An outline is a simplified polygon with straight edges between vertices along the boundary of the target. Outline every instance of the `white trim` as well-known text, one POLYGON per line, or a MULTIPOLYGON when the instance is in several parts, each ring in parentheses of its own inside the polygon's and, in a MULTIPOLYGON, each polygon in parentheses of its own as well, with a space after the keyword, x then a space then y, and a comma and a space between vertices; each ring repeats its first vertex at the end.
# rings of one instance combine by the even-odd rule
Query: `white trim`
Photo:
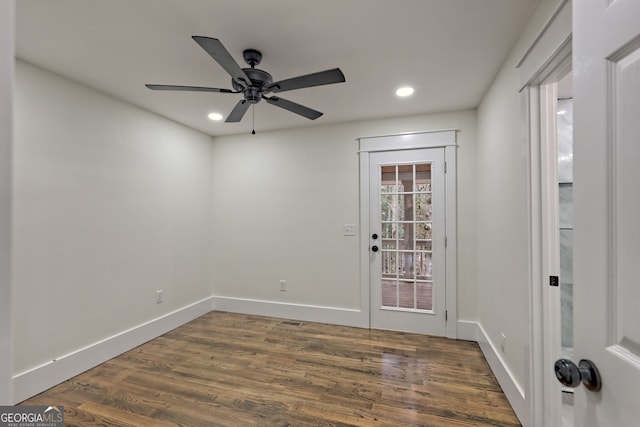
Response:
POLYGON ((494 344, 490 339, 483 328, 482 325, 478 324, 479 329, 478 336, 479 338, 478 343, 486 359, 502 389, 519 419, 526 419, 529 413, 528 402, 526 401, 523 387, 518 383, 494 344))
POLYGON ((557 67, 548 65, 566 46, 569 40, 569 49, 572 31, 572 5, 570 1, 563 0, 524 55, 517 65, 520 70, 520 86, 521 90, 532 83, 543 71, 557 67))
POLYGON ((450 129, 429 130, 421 131, 403 132, 387 134, 377 135, 366 136, 358 137, 357 140, 370 139, 372 138, 389 137, 406 135, 425 134, 445 132, 461 132, 461 130, 452 128, 450 129))
POLYGON ((540 146, 539 87, 530 87, 526 90, 529 139, 528 177, 529 176, 528 194, 529 208, 528 223, 530 247, 529 252, 529 316, 531 326, 529 340, 528 380, 530 397, 529 404, 531 416, 530 425, 534 426, 541 425, 544 412, 544 389, 545 377, 539 373, 544 372, 544 350, 543 317, 542 276, 541 195, 540 146))
POLYGON ((453 197, 447 198, 446 231, 448 240, 447 251, 447 286, 446 309, 448 313, 446 336, 450 338, 456 338, 457 334, 457 224, 457 189, 456 185, 457 173, 457 133, 461 131, 457 129, 446 129, 442 130, 422 131, 363 137, 358 138, 359 145, 360 167, 360 250, 361 315, 362 327, 371 327, 370 258, 371 254, 369 250, 370 241, 369 237, 370 229, 369 207, 370 201, 370 174, 369 153, 377 152, 429 148, 445 148, 445 160, 450 160, 449 170, 445 177, 447 188, 452 188, 455 192, 453 197), (398 144, 398 136, 404 137, 402 143, 398 144), (449 211, 454 215, 449 219, 449 211))
MULTIPOLYGON (((543 355, 543 372, 552 372, 555 360, 561 357, 561 326, 560 287, 549 287, 548 280, 550 275, 560 276, 560 259, 559 248, 560 244, 558 206, 557 151, 557 83, 550 83, 540 86, 539 90, 540 126, 540 163, 541 261, 542 313, 543 355)), ((551 375, 544 375, 543 381, 545 416, 544 422, 547 426, 557 422, 562 418, 561 390, 556 381, 551 375)))
POLYGON ((459 323, 460 330, 470 338, 476 335, 478 344, 493 373, 517 416, 521 422, 528 419, 529 410, 523 387, 517 381, 508 367, 497 348, 488 336, 480 323, 464 321, 459 323))
POLYGON ((557 80, 571 70, 572 30, 572 2, 563 0, 548 21, 518 64, 520 71, 520 85, 525 107, 523 124, 527 126, 529 145, 528 155, 529 245, 529 313, 530 327, 527 354, 528 373, 526 380, 527 386, 529 417, 521 418, 522 424, 535 426, 548 425, 559 425, 560 421, 556 416, 556 407, 561 401, 548 393, 555 378, 549 364, 551 352, 549 346, 553 338, 548 337, 549 296, 543 268, 543 238, 542 234, 543 212, 542 198, 543 190, 542 152, 541 147, 542 129, 539 85, 557 80))
POLYGON ((12 315, 12 294, 11 265, 12 249, 11 238, 12 230, 11 226, 12 218, 12 139, 13 90, 15 51, 14 53, 15 36, 14 32, 15 18, 15 2, 11 1, 0 1, 0 405, 8 405, 13 401, 12 392, 13 340, 12 315))
POLYGON ((361 310, 332 307, 286 303, 270 301, 217 296, 213 297, 213 309, 217 311, 225 311, 229 312, 297 320, 363 328, 369 328, 368 313, 361 310))
POLYGON ((401 134, 359 138, 359 153, 368 152, 389 151, 445 147, 457 144, 457 130, 445 130, 443 131, 437 131, 413 133, 405 133, 401 134))
POLYGON ((370 266, 372 253, 369 251, 370 239, 370 220, 369 216, 370 194, 370 157, 368 153, 362 153, 359 155, 360 165, 360 179, 359 183, 360 199, 359 211, 360 223, 360 279, 361 309, 366 315, 366 327, 370 328, 372 323, 371 314, 371 309, 372 304, 371 300, 370 283, 370 266))
POLYGON ((480 330, 478 322, 474 321, 462 320, 457 320, 457 329, 458 335, 457 339, 462 340, 472 341, 477 343, 479 340, 479 334, 480 330))
POLYGON ((552 57, 543 66, 538 72, 534 74, 526 84, 519 89, 523 91, 527 86, 538 85, 548 82, 558 81, 568 73, 571 72, 572 66, 572 58, 571 54, 572 48, 572 37, 570 34, 562 43, 557 50, 552 53, 552 57))
POLYGON ((445 258, 446 266, 446 302, 447 318, 452 320, 446 322, 446 337, 453 339, 457 339, 457 231, 457 146, 447 146, 445 149, 445 163, 446 167, 445 180, 445 213, 446 254, 445 258))
POLYGON ((553 13, 549 18, 537 36, 533 41, 521 59, 517 62, 516 68, 520 68, 526 59, 527 59, 543 37, 562 10, 568 1, 569 0, 562 0, 553 13))
POLYGON ((360 260, 361 306, 363 314, 366 313, 367 322, 365 327, 371 327, 371 301, 370 266, 372 254, 369 250, 370 240, 369 236, 370 228, 369 208, 370 204, 370 153, 389 151, 400 151, 418 149, 444 148, 446 170, 445 179, 445 234, 447 238, 445 275, 446 279, 446 288, 445 309, 447 313, 445 336, 453 339, 457 339, 457 186, 457 136, 458 130, 436 130, 438 131, 406 133, 401 134, 359 138, 360 174, 360 260), (398 143, 399 136, 404 138, 398 143))
POLYGON ((117 356, 197 318, 212 310, 212 298, 209 297, 154 319, 72 352, 55 360, 18 374, 13 377, 14 385, 14 403, 18 403, 68 379, 73 377, 117 356))
MULTIPOLYGON (((547 85, 539 86, 545 81, 536 81, 536 85, 528 86, 527 97, 529 136, 529 190, 530 278, 530 317, 531 321, 530 344, 530 372, 529 383, 532 424, 553 425, 561 421, 561 396, 552 374, 554 360, 559 357, 560 345, 559 289, 550 289, 547 282, 549 274, 556 273, 557 266, 551 265, 549 251, 557 246, 557 240, 550 241, 545 230, 555 230, 557 220, 544 200, 548 197, 557 198, 557 193, 550 194, 549 181, 551 172, 545 165, 553 163, 555 154, 546 146, 549 138, 555 138, 555 123, 548 123, 546 117, 550 116, 553 122, 556 113, 546 111, 555 108, 553 98, 557 97, 553 88, 547 85)), ((557 72, 570 66, 570 49, 556 52, 556 56, 549 59, 548 63, 556 64, 557 68, 544 71, 548 78, 558 77, 557 72)))

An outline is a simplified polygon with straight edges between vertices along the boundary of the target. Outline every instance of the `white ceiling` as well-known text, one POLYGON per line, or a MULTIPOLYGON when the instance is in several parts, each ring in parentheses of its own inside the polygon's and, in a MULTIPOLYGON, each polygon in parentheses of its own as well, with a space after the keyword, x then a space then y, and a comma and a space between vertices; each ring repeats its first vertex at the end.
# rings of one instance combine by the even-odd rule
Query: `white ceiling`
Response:
POLYGON ((312 121, 263 102, 255 106, 255 129, 259 131, 318 124, 456 110, 476 107, 537 4, 537 0, 216 0, 25 0, 17 2, 16 31, 16 50, 19 58, 211 135, 251 132, 252 116, 250 109, 241 123, 211 122, 206 115, 214 110, 226 117, 241 96, 237 94, 179 92, 155 92, 145 88, 144 83, 203 86, 231 88, 230 76, 190 37, 196 35, 218 38, 243 68, 242 51, 249 47, 263 52, 263 62, 257 67, 270 72, 275 81, 340 66, 346 77, 346 83, 296 90, 277 95, 323 112, 324 116, 312 121), (398 99, 393 92, 401 85, 415 86, 415 94, 409 99, 398 99))

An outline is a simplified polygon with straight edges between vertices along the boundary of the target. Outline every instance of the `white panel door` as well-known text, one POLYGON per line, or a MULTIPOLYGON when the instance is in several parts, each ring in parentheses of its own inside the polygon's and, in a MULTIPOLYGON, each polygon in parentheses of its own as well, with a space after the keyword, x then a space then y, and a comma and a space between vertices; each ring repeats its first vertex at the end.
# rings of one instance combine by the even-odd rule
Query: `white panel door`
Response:
POLYGON ((577 387, 575 393, 575 425, 582 427, 634 427, 640 425, 640 0, 575 0, 574 5, 574 179, 574 262, 575 358, 590 359, 598 366, 602 379, 602 390, 594 393, 581 386, 577 387))
POLYGON ((445 293, 445 201, 444 148, 370 153, 370 232, 371 324, 373 328, 396 330, 443 336, 446 332, 445 293))

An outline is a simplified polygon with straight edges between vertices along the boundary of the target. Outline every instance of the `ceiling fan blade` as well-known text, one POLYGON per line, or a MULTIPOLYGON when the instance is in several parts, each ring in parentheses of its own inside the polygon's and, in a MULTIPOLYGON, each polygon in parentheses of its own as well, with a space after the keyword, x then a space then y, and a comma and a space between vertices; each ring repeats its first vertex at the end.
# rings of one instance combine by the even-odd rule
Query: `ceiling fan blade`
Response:
POLYGON ((206 92, 229 93, 240 93, 229 89, 192 86, 168 85, 146 84, 145 86, 150 89, 154 90, 177 91, 185 91, 206 92))
POLYGON ((309 119, 314 120, 318 118, 324 114, 320 112, 294 102, 274 96, 268 98, 263 96, 263 97, 268 103, 279 107, 300 115, 309 119))
POLYGON ((192 36, 193 40, 197 42, 202 48, 230 74, 233 79, 248 86, 251 86, 251 81, 224 46, 218 39, 200 36, 192 36))
POLYGON ((240 122, 245 114, 251 103, 243 99, 238 102, 234 108, 225 121, 226 122, 240 122))
POLYGON ((345 78, 342 72, 339 68, 323 71, 296 77, 272 83, 267 89, 275 93, 297 89, 323 85, 345 82, 345 78))

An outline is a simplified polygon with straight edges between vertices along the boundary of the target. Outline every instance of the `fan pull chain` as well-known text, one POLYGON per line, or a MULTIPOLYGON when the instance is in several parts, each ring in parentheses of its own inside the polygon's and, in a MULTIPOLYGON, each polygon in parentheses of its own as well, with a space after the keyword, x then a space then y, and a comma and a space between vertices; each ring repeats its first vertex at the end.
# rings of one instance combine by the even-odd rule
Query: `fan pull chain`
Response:
POLYGON ((255 104, 252 104, 252 134, 255 135, 255 104))

